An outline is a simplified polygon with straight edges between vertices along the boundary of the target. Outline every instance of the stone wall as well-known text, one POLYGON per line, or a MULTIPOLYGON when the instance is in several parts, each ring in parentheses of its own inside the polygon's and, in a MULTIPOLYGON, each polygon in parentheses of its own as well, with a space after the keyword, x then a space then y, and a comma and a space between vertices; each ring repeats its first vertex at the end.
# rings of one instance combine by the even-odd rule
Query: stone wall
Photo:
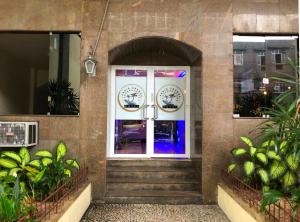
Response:
MULTIPOLYGON (((232 119, 233 97, 232 35, 235 32, 253 33, 258 32, 270 33, 287 32, 297 32, 297 0, 163 0, 111 0, 107 18, 95 58, 98 62, 97 77, 90 78, 85 75, 82 67, 80 92, 81 96, 80 117, 9 116, 1 116, 0 120, 36 120, 40 122, 40 147, 53 147, 57 140, 64 139, 70 147, 72 153, 78 153, 81 161, 86 161, 90 167, 90 178, 93 183, 93 197, 100 200, 105 192, 105 175, 107 120, 107 97, 108 51, 118 45, 139 37, 148 36, 159 36, 177 39, 195 47, 202 51, 202 95, 203 107, 202 188, 205 202, 214 202, 216 198, 218 175, 228 161, 225 157, 229 156, 229 150, 239 143, 237 139, 240 135, 247 134, 250 129, 262 120, 254 119, 232 119)), ((102 0, 28 0, 24 1, 14 0, 5 0, 0 2, 0 30, 5 31, 15 30, 20 31, 82 31, 81 61, 88 55, 89 46, 95 42, 98 28, 103 14, 106 1, 102 0)))

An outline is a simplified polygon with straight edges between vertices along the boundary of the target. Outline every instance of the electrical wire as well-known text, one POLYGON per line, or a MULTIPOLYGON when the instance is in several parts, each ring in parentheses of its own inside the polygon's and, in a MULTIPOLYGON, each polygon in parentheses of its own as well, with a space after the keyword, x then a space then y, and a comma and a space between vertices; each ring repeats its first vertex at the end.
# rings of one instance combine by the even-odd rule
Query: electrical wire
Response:
POLYGON ((104 24, 106 16, 108 9, 108 7, 110 0, 107 0, 107 1, 104 13, 102 19, 101 25, 98 31, 97 37, 94 49, 92 50, 92 54, 93 58, 96 52, 96 48, 97 50, 98 44, 100 39, 104 24))

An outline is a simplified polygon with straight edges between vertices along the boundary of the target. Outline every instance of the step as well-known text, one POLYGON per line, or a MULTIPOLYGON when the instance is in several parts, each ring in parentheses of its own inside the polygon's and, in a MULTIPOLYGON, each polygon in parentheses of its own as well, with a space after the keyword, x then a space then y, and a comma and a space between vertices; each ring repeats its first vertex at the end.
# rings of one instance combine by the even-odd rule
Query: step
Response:
POLYGON ((200 191, 200 183, 165 183, 167 182, 161 183, 145 183, 141 182, 137 183, 115 182, 111 183, 110 181, 107 185, 107 190, 108 192, 115 191, 147 191, 151 190, 160 191, 200 191))
POLYGON ((144 159, 146 160, 141 159, 137 160, 127 159, 123 159, 121 160, 107 160, 107 167, 126 167, 130 166, 143 167, 175 167, 180 168, 193 167, 193 162, 190 160, 184 159, 180 160, 176 159, 144 159))
MULTIPOLYGON (((184 171, 195 171, 197 170, 193 167, 184 167, 186 168, 178 167, 169 167, 171 166, 165 167, 160 167, 154 166, 156 167, 144 166, 109 166, 111 167, 107 167, 107 171, 111 171, 126 172, 160 172, 164 171, 165 172, 184 171)), ((197 171, 200 172, 200 171, 201 170, 197 171)))
MULTIPOLYGON (((159 204, 178 205, 182 205, 199 204, 203 204, 203 202, 202 197, 104 197, 104 203, 111 204, 159 204)), ((100 202, 103 203, 103 201, 100 202)))
POLYGON ((122 204, 201 204, 202 202, 202 195, 198 192, 185 192, 175 191, 171 192, 163 191, 143 191, 141 192, 109 192, 107 193, 105 198, 104 199, 105 203, 122 204))
POLYGON ((188 179, 184 180, 178 179, 161 179, 153 180, 130 178, 107 178, 107 183, 138 183, 153 184, 157 183, 160 184, 164 183, 171 184, 175 184, 196 183, 200 183, 200 180, 194 179, 188 179))
POLYGON ((156 180, 157 179, 199 179, 200 177, 200 173, 195 171, 177 170, 179 171, 165 171, 158 172, 154 171, 144 172, 137 171, 139 172, 121 171, 107 171, 107 178, 121 178, 150 179, 156 180))
POLYGON ((106 197, 193 197, 197 196, 198 197, 202 195, 198 192, 188 191, 155 191, 151 190, 149 191, 130 191, 132 192, 122 191, 108 192, 106 193, 106 197))

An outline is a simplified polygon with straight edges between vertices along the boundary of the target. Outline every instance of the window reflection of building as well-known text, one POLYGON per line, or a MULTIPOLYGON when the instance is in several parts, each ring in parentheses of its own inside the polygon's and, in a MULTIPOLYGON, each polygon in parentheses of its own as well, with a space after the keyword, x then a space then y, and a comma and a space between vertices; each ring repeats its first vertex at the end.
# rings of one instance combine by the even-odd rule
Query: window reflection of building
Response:
POLYGON ((235 51, 234 54, 234 65, 237 66, 242 66, 243 64, 243 52, 241 51, 235 51))
POLYGON ((278 77, 282 78, 289 77, 295 77, 295 72, 288 62, 289 59, 294 60, 296 59, 297 51, 297 37, 290 36, 288 37, 279 36, 281 37, 245 36, 234 36, 233 40, 234 70, 234 112, 243 116, 260 116, 261 112, 256 112, 257 109, 261 110, 262 107, 267 107, 271 106, 273 98, 291 88, 290 85, 277 80, 269 79, 272 77, 278 77))

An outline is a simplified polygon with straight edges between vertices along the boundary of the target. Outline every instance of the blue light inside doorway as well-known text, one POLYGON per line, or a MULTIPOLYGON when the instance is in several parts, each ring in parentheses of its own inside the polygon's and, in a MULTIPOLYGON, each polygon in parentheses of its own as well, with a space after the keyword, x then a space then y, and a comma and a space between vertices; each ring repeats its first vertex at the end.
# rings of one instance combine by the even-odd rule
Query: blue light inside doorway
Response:
POLYGON ((184 120, 180 120, 178 121, 157 121, 155 122, 154 143, 154 153, 157 154, 185 154, 185 122, 184 120))

